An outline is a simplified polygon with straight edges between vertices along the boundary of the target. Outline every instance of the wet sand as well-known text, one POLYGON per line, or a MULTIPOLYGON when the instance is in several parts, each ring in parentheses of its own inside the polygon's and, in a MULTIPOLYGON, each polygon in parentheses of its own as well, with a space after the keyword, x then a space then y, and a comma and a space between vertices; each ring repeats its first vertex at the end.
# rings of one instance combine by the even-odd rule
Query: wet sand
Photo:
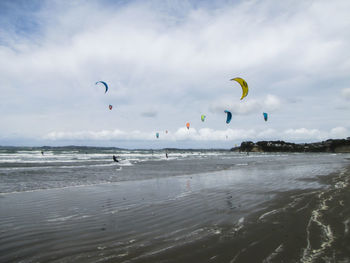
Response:
POLYGON ((221 234, 173 249, 168 250, 153 256, 143 257, 132 262, 350 262, 350 189, 349 185, 350 174, 349 169, 338 174, 333 174, 318 178, 322 182, 329 185, 328 189, 290 191, 277 194, 276 198, 269 202, 267 208, 248 217, 244 222, 240 222, 234 226, 222 226, 221 234))
MULTIPOLYGON (((350 262, 350 190, 349 186, 350 174, 350 167, 341 166, 336 173, 325 176, 315 176, 325 171, 324 166, 331 166, 331 163, 323 163, 322 169, 316 159, 309 168, 308 162, 288 165, 280 161, 273 164, 255 166, 251 165, 237 166, 242 168, 222 170, 215 172, 126 181, 87 186, 70 187, 4 194, 0 194, 0 262, 264 262, 350 262)), ((303 159, 309 156, 299 157, 303 159)))

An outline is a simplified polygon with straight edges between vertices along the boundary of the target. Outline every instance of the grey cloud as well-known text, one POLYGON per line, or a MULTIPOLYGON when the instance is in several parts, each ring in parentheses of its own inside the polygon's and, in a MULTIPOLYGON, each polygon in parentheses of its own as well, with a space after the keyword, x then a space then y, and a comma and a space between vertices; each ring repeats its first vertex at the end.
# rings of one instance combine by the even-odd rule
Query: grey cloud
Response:
POLYGON ((155 111, 145 111, 147 112, 142 112, 141 115, 142 117, 153 118, 157 116, 157 112, 155 111))

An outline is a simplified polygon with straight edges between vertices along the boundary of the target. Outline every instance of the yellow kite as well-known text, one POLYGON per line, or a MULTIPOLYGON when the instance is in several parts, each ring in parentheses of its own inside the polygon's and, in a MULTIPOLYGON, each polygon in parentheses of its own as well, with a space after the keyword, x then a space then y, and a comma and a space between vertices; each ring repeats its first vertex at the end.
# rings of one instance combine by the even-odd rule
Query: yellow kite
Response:
POLYGON ((243 79, 238 77, 236 78, 231 79, 231 81, 236 81, 241 85, 242 89, 242 95, 241 100, 248 95, 248 85, 246 81, 243 79))

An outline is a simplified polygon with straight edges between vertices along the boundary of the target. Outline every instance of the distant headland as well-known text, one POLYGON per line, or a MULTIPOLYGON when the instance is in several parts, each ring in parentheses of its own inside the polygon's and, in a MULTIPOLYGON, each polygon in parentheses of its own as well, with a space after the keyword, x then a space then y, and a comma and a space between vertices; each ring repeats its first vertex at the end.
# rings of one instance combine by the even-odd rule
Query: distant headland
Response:
POLYGON ((240 146, 232 148, 231 151, 254 152, 323 152, 346 153, 350 153, 350 136, 346 139, 331 139, 324 141, 312 143, 299 143, 299 144, 281 141, 259 141, 255 143, 251 141, 242 142, 240 146))

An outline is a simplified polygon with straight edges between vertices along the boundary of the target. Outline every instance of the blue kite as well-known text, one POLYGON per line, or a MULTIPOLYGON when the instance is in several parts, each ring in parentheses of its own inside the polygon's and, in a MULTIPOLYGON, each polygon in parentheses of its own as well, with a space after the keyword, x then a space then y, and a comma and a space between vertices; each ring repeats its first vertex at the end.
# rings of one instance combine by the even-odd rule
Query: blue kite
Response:
POLYGON ((106 82, 102 81, 98 81, 94 84, 97 85, 98 83, 102 83, 105 87, 105 94, 108 90, 108 86, 106 82))
POLYGON ((268 114, 264 112, 263 114, 265 122, 266 121, 268 120, 268 114))
POLYGON ((229 124, 232 118, 232 113, 230 111, 226 110, 224 111, 227 115, 226 123, 229 124))

